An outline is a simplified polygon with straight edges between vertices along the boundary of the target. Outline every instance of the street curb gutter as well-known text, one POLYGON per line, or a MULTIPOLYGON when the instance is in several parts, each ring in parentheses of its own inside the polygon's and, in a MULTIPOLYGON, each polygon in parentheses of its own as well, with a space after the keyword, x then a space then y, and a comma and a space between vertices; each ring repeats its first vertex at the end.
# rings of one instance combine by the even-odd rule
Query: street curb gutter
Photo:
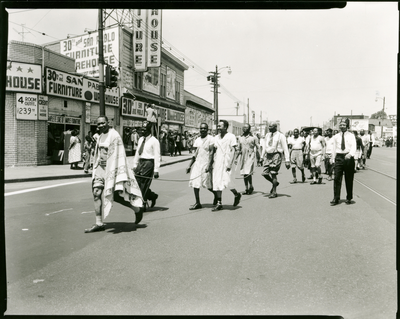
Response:
MULTIPOLYGON (((84 174, 70 175, 49 176, 38 177, 26 178, 10 179, 4 180, 4 183, 16 183, 25 182, 38 181, 53 180, 68 179, 83 178, 92 177, 92 174, 86 174, 82 173, 84 174)), ((174 164, 186 161, 191 160, 191 158, 184 158, 186 159, 182 159, 167 163, 163 163, 159 166, 161 167, 168 166, 174 164)))

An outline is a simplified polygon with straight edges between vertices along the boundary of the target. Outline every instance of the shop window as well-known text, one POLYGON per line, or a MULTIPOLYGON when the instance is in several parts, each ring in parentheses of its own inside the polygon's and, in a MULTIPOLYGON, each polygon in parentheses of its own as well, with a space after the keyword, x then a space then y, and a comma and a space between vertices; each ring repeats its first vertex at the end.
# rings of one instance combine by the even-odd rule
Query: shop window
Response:
POLYGON ((176 81, 175 84, 175 97, 177 102, 180 102, 180 82, 176 81))
POLYGON ((165 98, 166 96, 166 76, 165 74, 161 74, 161 79, 160 92, 160 96, 165 98))
POLYGON ((134 79, 135 84, 134 82, 134 84, 136 89, 142 90, 143 86, 143 72, 135 72, 134 79))

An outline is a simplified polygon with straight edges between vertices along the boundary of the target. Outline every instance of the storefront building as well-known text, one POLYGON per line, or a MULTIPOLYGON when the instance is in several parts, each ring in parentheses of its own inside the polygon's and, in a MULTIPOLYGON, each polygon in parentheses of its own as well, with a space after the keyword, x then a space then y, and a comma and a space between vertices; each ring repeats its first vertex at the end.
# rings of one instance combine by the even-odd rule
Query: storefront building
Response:
POLYGON ((199 131, 200 124, 204 123, 208 124, 209 130, 211 131, 213 123, 214 110, 212 106, 212 103, 208 102, 201 98, 185 90, 184 91, 184 105, 186 106, 185 115, 185 121, 184 132, 193 133, 198 133, 199 131))
MULTIPOLYGON (((68 149, 71 130, 79 130, 82 152, 86 134, 96 131, 96 121, 100 113, 98 71, 98 52, 97 32, 76 37, 50 43, 43 46, 15 41, 10 42, 8 48, 8 64, 7 77, 9 81, 6 90, 6 148, 5 165, 10 166, 58 164, 68 164, 68 149), (28 103, 35 105, 35 111, 28 115, 17 112, 29 112, 20 108, 28 103), (19 99, 24 104, 18 107, 17 94, 19 99), (21 70, 28 73, 21 75, 21 70)), ((211 104, 189 93, 190 98, 185 100, 184 85, 184 72, 189 67, 162 47, 160 51, 160 63, 158 67, 150 67, 142 71, 135 71, 133 48, 133 31, 126 27, 118 26, 104 29, 104 55, 105 63, 116 68, 119 74, 118 87, 111 89, 105 88, 105 113, 112 127, 118 131, 123 139, 128 155, 132 153, 131 133, 134 128, 139 128, 147 118, 147 106, 153 104, 157 115, 156 119, 157 137, 166 132, 171 131, 183 134, 186 130, 196 128, 196 120, 188 120, 192 124, 185 125, 185 116, 187 107, 200 112, 198 118, 212 123, 212 111, 211 104)))
MULTIPOLYGON (((154 104, 157 112, 157 138, 164 131, 172 130, 178 132, 183 132, 185 121, 185 108, 183 100, 184 72, 189 67, 162 47, 160 54, 160 67, 149 67, 143 71, 135 70, 133 31, 126 26, 120 27, 119 26, 104 29, 104 51, 105 63, 115 67, 119 74, 118 86, 120 93, 120 111, 115 118, 115 127, 123 138, 127 154, 131 154, 132 146, 130 139, 130 134, 134 128, 139 128, 147 118, 146 109, 148 105, 154 104)), ((74 58, 76 71, 86 75, 98 76, 98 67, 93 57, 97 58, 97 31, 92 33, 66 39, 49 47, 53 50, 74 58)))
MULTIPOLYGON (((95 121, 100 114, 98 98, 98 81, 75 74, 75 60, 55 52, 45 47, 23 42, 13 41, 8 44, 8 55, 6 81, 5 138, 5 166, 21 166, 55 164, 68 164, 68 149, 71 130, 78 129, 81 142, 82 152, 84 137, 91 131, 96 131, 95 121)), ((109 118, 112 126, 119 111, 119 93, 117 88, 106 92, 109 97, 106 106, 106 114, 109 118)))

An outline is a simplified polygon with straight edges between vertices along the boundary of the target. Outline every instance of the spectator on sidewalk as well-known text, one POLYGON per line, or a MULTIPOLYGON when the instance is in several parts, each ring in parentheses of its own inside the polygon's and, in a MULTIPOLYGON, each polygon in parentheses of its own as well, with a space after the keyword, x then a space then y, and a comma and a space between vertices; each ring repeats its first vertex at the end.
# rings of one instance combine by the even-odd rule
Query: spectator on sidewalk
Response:
POLYGON ((139 136, 136 129, 134 127, 132 130, 131 136, 132 148, 133 152, 133 156, 135 155, 137 148, 138 144, 139 136))
POLYGON ((70 143, 68 150, 68 160, 70 164, 71 164, 70 169, 81 169, 78 165, 78 163, 82 161, 81 145, 81 141, 78 135, 79 131, 75 129, 71 132, 70 143))
POLYGON ((180 133, 176 133, 175 138, 175 156, 177 156, 178 151, 180 156, 181 155, 182 145, 182 134, 180 133))
POLYGON ((175 138, 174 134, 171 129, 168 133, 167 137, 168 145, 168 149, 171 157, 174 156, 175 150, 175 138))

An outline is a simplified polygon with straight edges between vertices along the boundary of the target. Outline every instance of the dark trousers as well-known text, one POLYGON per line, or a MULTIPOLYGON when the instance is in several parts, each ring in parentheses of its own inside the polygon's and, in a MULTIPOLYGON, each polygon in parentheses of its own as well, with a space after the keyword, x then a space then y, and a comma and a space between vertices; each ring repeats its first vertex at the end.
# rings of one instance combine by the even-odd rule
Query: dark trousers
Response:
POLYGON ((346 190, 347 194, 346 199, 351 200, 353 197, 353 191, 354 169, 355 165, 354 158, 346 159, 344 154, 336 154, 334 170, 335 174, 334 181, 334 199, 340 200, 340 194, 342 182, 343 174, 345 175, 345 180, 346 190))
POLYGON ((367 158, 370 158, 371 154, 372 154, 373 144, 371 141, 369 144, 369 148, 367 152, 367 158))
POLYGON ((154 172, 154 160, 152 159, 139 159, 139 162, 134 172, 135 173, 135 177, 139 186, 140 190, 141 190, 144 201, 149 200, 155 199, 156 194, 155 193, 151 191, 150 187, 152 180, 154 172))

